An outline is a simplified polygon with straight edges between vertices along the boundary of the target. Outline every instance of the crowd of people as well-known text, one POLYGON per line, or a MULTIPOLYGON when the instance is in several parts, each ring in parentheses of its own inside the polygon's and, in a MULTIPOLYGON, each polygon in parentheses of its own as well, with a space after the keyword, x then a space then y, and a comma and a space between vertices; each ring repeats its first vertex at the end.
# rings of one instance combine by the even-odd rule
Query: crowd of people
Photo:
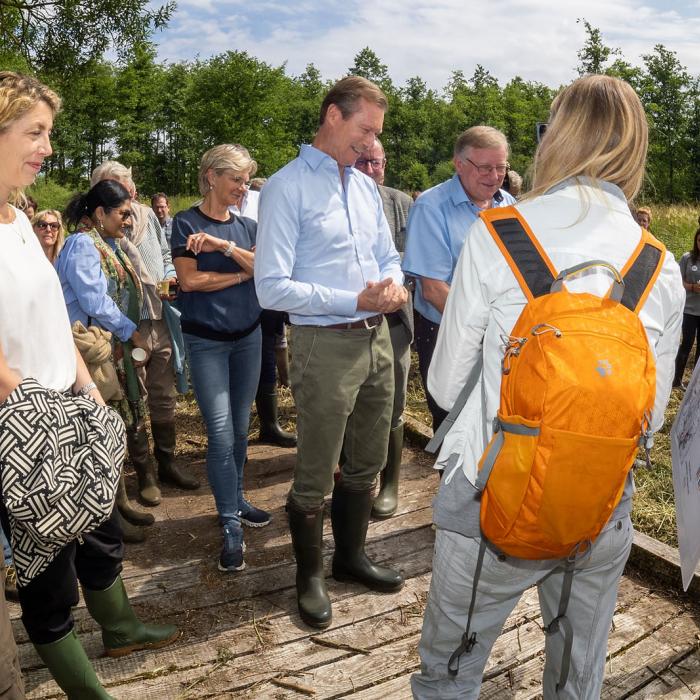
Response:
MULTIPOLYGON (((572 269, 594 258, 627 272, 651 224, 651 210, 631 209, 643 179, 648 137, 643 109, 633 90, 621 80, 596 75, 577 80, 554 101, 550 122, 535 155, 531 189, 518 199, 523 180, 509 167, 506 135, 489 125, 472 126, 455 139, 453 178, 415 197, 383 184, 387 158, 379 138, 388 104, 380 88, 359 76, 341 79, 323 98, 316 138, 270 179, 254 178, 258 165, 242 144, 217 144, 200 158, 198 203, 172 216, 167 194, 159 192, 142 205, 130 169, 115 160, 100 164, 91 175, 89 190, 74 196, 63 211, 43 209, 23 193, 51 152, 49 133, 61 99, 31 77, 0 71, 0 231, 6 246, 0 269, 0 435, 37 384, 51 399, 98 406, 104 421, 119 417, 143 507, 161 503, 160 483, 196 490, 200 482, 176 462, 175 397, 191 385, 207 431, 206 469, 221 527, 220 572, 238 572, 245 567, 244 528, 269 525, 272 516, 246 499, 243 488, 252 404, 257 404, 261 440, 298 449, 286 509, 295 557, 298 614, 310 627, 325 628, 333 621, 322 558, 324 500, 331 494, 330 516, 335 544, 331 575, 384 593, 400 590, 402 574, 368 559, 364 545, 370 518, 389 518, 397 511, 411 347, 414 342, 434 431, 446 433, 436 465, 441 478, 433 516, 437 529, 432 582, 420 645, 421 668, 412 681, 416 698, 476 698, 492 644, 524 589, 537 584, 544 618, 566 618, 569 632, 548 634, 543 686, 545 697, 596 698, 602 683, 606 644, 620 577, 631 546, 631 471, 575 572, 565 612, 556 612, 568 570, 561 558, 517 558, 489 544, 481 531, 477 467, 493 435, 504 368, 503 345, 530 296, 520 276, 504 260, 510 241, 499 244, 486 222, 517 216, 532 238, 519 240, 519 256, 530 241, 552 270, 572 269), (277 415, 277 383, 292 386, 297 435, 282 430, 277 415), (458 415, 447 417, 471 377, 473 384, 458 415)), ((115 656, 172 643, 180 633, 172 626, 143 625, 133 614, 120 578, 123 542, 140 541, 154 518, 128 499, 119 450, 106 455, 75 438, 62 451, 111 460, 117 476, 103 488, 111 507, 102 519, 60 546, 41 564, 12 555, 21 531, 5 477, 10 464, 0 443, 1 517, 9 595, 18 597, 29 637, 68 698, 107 698, 74 632, 71 614, 80 582, 89 612, 101 624, 106 652, 115 656)), ((660 426, 672 386, 680 386, 693 341, 700 338, 700 228, 679 266, 656 242, 657 261, 635 306, 656 362, 652 430, 660 426)), ((22 698, 22 683, 4 603, 0 594, 0 697, 22 698)), ((610 278, 599 270, 566 283, 574 290, 605 297, 610 278)), ((33 463, 37 471, 51 468, 49 458, 33 463)))

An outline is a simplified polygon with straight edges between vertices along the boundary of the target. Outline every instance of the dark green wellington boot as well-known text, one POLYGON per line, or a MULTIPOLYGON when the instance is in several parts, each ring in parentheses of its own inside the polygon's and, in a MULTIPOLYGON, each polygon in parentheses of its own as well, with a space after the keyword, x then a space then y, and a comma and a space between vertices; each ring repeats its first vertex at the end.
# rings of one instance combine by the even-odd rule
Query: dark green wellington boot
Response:
POLYGON ((332 566, 332 576, 339 581, 354 581, 362 583, 372 590, 383 592, 398 591, 404 584, 404 579, 399 573, 391 569, 374 564, 367 556, 364 549, 370 514, 372 507, 372 489, 357 491, 346 489, 341 478, 334 487, 331 508, 332 527, 336 545, 332 566))
POLYGON ((297 565, 296 582, 298 607, 301 618, 307 624, 316 628, 325 628, 330 625, 332 618, 331 604, 327 591, 323 567, 322 546, 323 522, 323 509, 307 512, 300 510, 292 503, 288 501, 287 510, 292 540, 297 565))
POLYGON ((390 431, 386 465, 380 474, 380 490, 374 501, 371 514, 375 519, 385 519, 390 517, 396 512, 398 505, 398 498, 399 482, 404 434, 404 424, 402 422, 390 431))
POLYGON ((278 423, 278 416, 277 391, 276 384, 260 384, 255 398, 260 427, 259 441, 290 448, 295 447, 297 443, 296 435, 283 430, 278 423))
POLYGON ((194 490, 200 487, 199 481, 179 468, 174 461, 176 442, 176 430, 174 422, 159 423, 151 422, 151 430, 154 441, 154 455, 158 465, 158 478, 161 483, 168 483, 185 490, 194 490))
POLYGON ((122 514, 118 507, 117 512, 118 520, 122 534, 122 538, 125 543, 140 543, 146 540, 146 531, 144 527, 134 525, 122 515, 122 514))
POLYGON ((40 657, 48 668, 56 682, 67 696, 68 700, 115 700, 105 690, 98 679, 92 665, 74 631, 73 629, 68 634, 59 640, 48 644, 34 645, 40 657))
POLYGON ((140 500, 145 506, 157 506, 161 501, 161 493, 157 481, 155 464, 149 452, 148 438, 144 424, 139 424, 137 428, 127 430, 127 443, 129 458, 137 474, 140 500))
POLYGON ((156 519, 152 514, 137 510, 129 499, 127 494, 124 475, 121 475, 118 487, 116 498, 116 502, 120 515, 132 525, 143 527, 152 525, 156 519))
POLYGON ((136 616, 129 602, 121 577, 118 577, 108 589, 101 591, 94 591, 83 588, 83 594, 89 613, 102 628, 102 638, 107 656, 116 657, 123 656, 141 649, 156 649, 174 642, 181 634, 175 625, 162 625, 144 624, 136 616))

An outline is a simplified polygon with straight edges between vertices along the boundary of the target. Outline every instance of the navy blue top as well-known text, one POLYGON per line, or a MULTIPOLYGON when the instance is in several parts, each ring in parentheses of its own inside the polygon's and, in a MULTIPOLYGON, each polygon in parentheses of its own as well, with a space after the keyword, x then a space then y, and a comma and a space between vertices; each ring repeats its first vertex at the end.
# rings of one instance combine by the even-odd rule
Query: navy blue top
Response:
MULTIPOLYGON (((186 292, 180 291, 178 298, 178 307, 182 313, 182 332, 215 340, 232 340, 253 330, 258 325, 261 309, 257 299, 253 279, 221 290, 205 292, 200 291, 186 292)), ((237 262, 219 252, 201 252, 197 255, 186 249, 186 241, 191 234, 203 232, 220 239, 233 242, 243 249, 250 250, 256 243, 256 221, 231 214, 229 221, 223 222, 211 218, 202 213, 198 207, 193 207, 173 217, 171 243, 173 260, 179 257, 189 257, 197 260, 197 270, 224 273, 234 273, 243 271, 237 262)))

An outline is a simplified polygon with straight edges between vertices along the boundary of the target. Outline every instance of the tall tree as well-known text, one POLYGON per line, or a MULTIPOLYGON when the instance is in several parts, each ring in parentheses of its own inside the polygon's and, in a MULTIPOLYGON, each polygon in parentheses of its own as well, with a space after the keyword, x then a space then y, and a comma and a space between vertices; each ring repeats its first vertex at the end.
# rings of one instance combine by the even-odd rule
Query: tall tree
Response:
POLYGON ((384 65, 374 51, 368 47, 364 47, 355 57, 353 66, 347 71, 351 74, 366 78, 378 85, 387 93, 393 92, 393 85, 386 65, 384 65))
POLYGON ((111 47, 121 57, 127 56, 133 44, 147 41, 153 32, 167 23, 175 8, 175 0, 168 0, 162 5, 153 5, 147 0, 0 0, 0 45, 5 52, 22 56, 32 68, 58 74, 73 67, 101 57, 111 47))
POLYGON ((653 53, 642 56, 645 67, 641 88, 641 94, 650 122, 649 170, 653 181, 668 201, 675 201, 680 194, 679 178, 687 161, 687 140, 691 87, 691 78, 678 59, 676 53, 659 44, 655 46, 653 53))
POLYGON ((600 74, 605 72, 605 65, 611 57, 620 55, 620 50, 616 48, 610 48, 603 43, 602 35, 600 29, 593 27, 586 19, 578 19, 577 23, 583 23, 586 33, 586 40, 582 49, 578 52, 579 64, 577 70, 579 75, 592 74, 600 74))

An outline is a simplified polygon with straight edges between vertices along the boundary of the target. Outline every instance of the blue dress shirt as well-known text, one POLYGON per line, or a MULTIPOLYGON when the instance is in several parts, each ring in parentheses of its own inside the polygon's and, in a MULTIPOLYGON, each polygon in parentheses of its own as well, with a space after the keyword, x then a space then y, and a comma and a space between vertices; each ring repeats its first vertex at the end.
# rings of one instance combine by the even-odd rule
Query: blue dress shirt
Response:
MULTIPOLYGON (((418 277, 414 298, 415 309, 423 316, 434 323, 440 324, 442 314, 423 297, 420 276, 435 279, 451 284, 453 273, 470 227, 478 217, 482 210, 469 199, 456 173, 452 178, 424 192, 416 201, 410 211, 407 226, 406 246, 403 261, 403 268, 406 273, 418 277)), ((494 207, 508 206, 515 203, 515 199, 507 192, 500 190, 491 202, 494 207)))
POLYGON ((83 233, 75 233, 68 237, 55 264, 63 292, 71 325, 76 321, 80 321, 86 328, 92 322, 113 333, 122 341, 128 340, 136 329, 136 325, 125 315, 120 310, 108 293, 108 281, 102 270, 99 252, 90 237, 83 233))
POLYGON ((255 279, 258 298, 263 308, 289 312, 291 322, 300 325, 327 325, 353 321, 372 316, 375 312, 357 311, 357 296, 371 282, 391 277, 398 285, 403 283, 399 255, 394 246, 376 184, 368 177, 350 166, 344 169, 344 187, 335 160, 313 146, 303 145, 298 157, 272 176, 261 192, 255 263, 255 279))

